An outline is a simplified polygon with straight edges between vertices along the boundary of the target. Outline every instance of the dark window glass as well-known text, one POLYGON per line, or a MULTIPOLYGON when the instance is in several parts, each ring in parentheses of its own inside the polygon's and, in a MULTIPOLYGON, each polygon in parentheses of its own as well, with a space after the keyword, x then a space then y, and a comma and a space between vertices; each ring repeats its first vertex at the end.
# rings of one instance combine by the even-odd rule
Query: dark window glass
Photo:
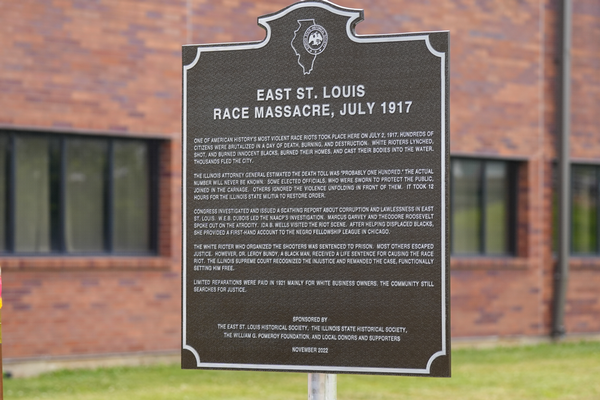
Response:
POLYGON ((123 141, 114 141, 113 154, 113 208, 114 250, 126 252, 138 252, 146 250, 150 245, 150 202, 149 159, 148 148, 145 144, 138 141, 123 141))
POLYGON ((509 199, 510 193, 508 171, 507 163, 494 161, 490 162, 486 162, 485 169, 486 174, 485 177, 486 188, 485 199, 485 241, 485 249, 488 254, 507 254, 509 247, 508 239, 509 229, 509 199))
POLYGON ((3 252, 7 250, 7 223, 8 225, 7 216, 8 182, 8 163, 9 159, 8 155, 9 141, 8 135, 0 134, 0 252, 3 252))
POLYGON ((27 137, 16 137, 14 142, 15 152, 15 195, 16 201, 14 207, 15 228, 14 247, 16 252, 47 252, 51 251, 50 190, 50 140, 46 137, 29 136, 27 137))
POLYGON ((514 167, 511 162, 454 158, 451 163, 452 167, 452 253, 458 255, 506 255, 514 253, 514 244, 513 219, 515 214, 513 199, 515 195, 513 171, 514 167))
POLYGON ((85 137, 70 135, 52 135, 0 132, 0 252, 24 254, 73 253, 100 253, 137 254, 154 252, 156 245, 156 180, 152 175, 158 173, 152 165, 157 165, 155 143, 150 141, 85 137))
POLYGON ((582 254, 589 254, 598 253, 598 168, 593 166, 572 166, 572 252, 582 254))
POLYGON ((557 253, 559 243, 558 245, 559 207, 559 185, 558 180, 559 180, 557 167, 553 165, 552 172, 552 231, 552 251, 557 253))
POLYGON ((482 162, 473 160, 453 160, 452 164, 453 180, 453 203, 452 226, 453 252, 457 254, 471 254, 480 252, 481 244, 481 196, 480 186, 482 162))
POLYGON ((63 232, 64 232, 63 219, 63 207, 62 203, 63 193, 63 170, 62 149, 64 141, 62 141, 57 138, 53 138, 50 143, 50 183, 51 187, 50 194, 50 210, 51 232, 51 237, 52 249, 55 251, 64 251, 63 232))
POLYGON ((66 214, 65 219, 66 251, 71 252, 99 252, 105 250, 105 238, 104 223, 106 219, 105 212, 105 206, 107 154, 107 144, 105 140, 83 139, 66 139, 66 200, 65 206, 66 214))

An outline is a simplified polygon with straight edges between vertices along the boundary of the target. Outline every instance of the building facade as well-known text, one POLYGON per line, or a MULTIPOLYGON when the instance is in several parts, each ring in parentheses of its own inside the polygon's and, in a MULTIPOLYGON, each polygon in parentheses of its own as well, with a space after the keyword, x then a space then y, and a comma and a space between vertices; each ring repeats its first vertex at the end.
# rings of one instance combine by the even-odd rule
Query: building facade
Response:
MULTIPOLYGON (((290 6, 290 1, 126 0, 0 1, 0 260, 4 281, 3 333, 5 358, 16 359, 175 350, 180 347, 181 290, 181 45, 195 43, 259 41, 264 35, 255 18, 290 6)), ((422 1, 346 0, 340 6, 365 9, 365 21, 358 25, 357 34, 450 30, 450 92, 452 183, 451 332, 454 338, 545 336, 552 334, 555 291, 556 174, 561 121, 561 0, 422 1)), ((573 0, 571 135, 571 251, 564 324, 567 335, 600 333, 600 129, 595 121, 600 113, 600 0, 573 0)))

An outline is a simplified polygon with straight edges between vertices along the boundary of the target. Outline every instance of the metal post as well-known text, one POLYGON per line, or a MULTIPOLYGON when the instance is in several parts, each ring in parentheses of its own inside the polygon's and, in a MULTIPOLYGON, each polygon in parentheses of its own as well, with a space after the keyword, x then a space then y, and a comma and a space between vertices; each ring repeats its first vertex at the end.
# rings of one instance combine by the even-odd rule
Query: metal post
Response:
POLYGON ((337 375, 335 374, 308 373, 308 400, 337 400, 337 375))

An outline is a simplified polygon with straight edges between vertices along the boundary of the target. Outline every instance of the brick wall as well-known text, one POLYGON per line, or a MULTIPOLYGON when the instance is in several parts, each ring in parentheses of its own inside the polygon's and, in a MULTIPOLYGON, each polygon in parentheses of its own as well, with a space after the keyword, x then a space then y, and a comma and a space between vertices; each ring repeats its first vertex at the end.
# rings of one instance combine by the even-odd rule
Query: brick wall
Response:
POLYGON ((4 356, 8 358, 57 355, 89 354, 177 349, 180 342, 180 263, 181 225, 180 221, 181 159, 181 48, 186 36, 186 2, 142 1, 26 1, 4 2, 0 16, 0 125, 72 133, 108 134, 160 139, 159 245, 157 257, 1 257, 0 262, 4 271, 4 356))
MULTIPOLYGON (((180 343, 181 81, 181 44, 261 40, 265 32, 256 25, 256 18, 290 5, 291 1, 127 0, 89 0, 47 1, 23 0, 3 3, 0 20, 0 126, 144 137, 161 138, 160 247, 157 257, 131 258, 3 257, 5 305, 3 311, 4 353, 9 358, 33 356, 177 349, 180 343)), ((518 256, 507 258, 452 258, 452 335, 457 336, 547 335, 551 325, 552 274, 554 263, 551 247, 552 164, 556 158, 557 56, 558 0, 455 0, 439 2, 374 0, 369 2, 351 0, 338 2, 345 7, 365 8, 365 20, 356 28, 359 34, 389 33, 430 30, 451 30, 451 153, 457 155, 515 159, 519 161, 518 256)), ((573 158, 600 163, 600 133, 596 121, 600 106, 600 4, 594 0, 574 0, 573 99, 573 158)), ((567 311, 567 332, 600 332, 600 308, 597 293, 600 286, 600 259, 573 259, 567 311)))
POLYGON ((5 315, 5 357, 41 356, 149 351, 178 348, 180 315, 176 312, 180 303, 180 292, 173 289, 179 286, 179 274, 162 267, 159 271, 147 270, 143 267, 125 268, 120 264, 106 270, 94 272, 78 269, 54 271, 43 270, 6 274, 6 295, 7 309, 5 315))
MULTIPOLYGON (((597 165, 600 164, 600 128, 598 122, 600 111, 600 3, 592 0, 576 0, 573 5, 572 98, 571 104, 572 112, 571 155, 574 162, 589 162, 597 165)), ((600 299, 598 295, 600 286, 600 258, 580 258, 572 260, 568 295, 565 313, 565 323, 568 332, 598 332, 600 328, 600 299)))

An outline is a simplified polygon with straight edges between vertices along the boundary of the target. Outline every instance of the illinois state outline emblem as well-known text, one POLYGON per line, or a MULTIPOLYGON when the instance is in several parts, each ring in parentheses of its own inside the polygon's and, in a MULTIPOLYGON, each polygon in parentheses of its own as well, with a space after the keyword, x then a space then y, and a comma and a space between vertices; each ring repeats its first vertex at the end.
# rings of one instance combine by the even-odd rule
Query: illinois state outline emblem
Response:
POLYGON ((294 36, 292 40, 291 45, 298 59, 298 63, 302 68, 305 75, 309 74, 312 72, 317 55, 321 54, 326 48, 328 41, 328 32, 320 25, 316 24, 314 19, 303 19, 298 21, 298 29, 294 31, 294 36))

